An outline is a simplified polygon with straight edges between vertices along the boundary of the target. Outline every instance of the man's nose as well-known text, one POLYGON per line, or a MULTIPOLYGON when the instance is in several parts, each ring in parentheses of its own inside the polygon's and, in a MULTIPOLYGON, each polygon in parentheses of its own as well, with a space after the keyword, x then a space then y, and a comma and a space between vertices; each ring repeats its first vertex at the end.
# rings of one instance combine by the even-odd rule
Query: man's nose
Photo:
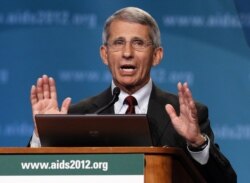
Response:
POLYGON ((132 45, 130 41, 127 41, 123 49, 123 56, 125 57, 129 57, 133 56, 134 51, 134 47, 133 49, 132 45))

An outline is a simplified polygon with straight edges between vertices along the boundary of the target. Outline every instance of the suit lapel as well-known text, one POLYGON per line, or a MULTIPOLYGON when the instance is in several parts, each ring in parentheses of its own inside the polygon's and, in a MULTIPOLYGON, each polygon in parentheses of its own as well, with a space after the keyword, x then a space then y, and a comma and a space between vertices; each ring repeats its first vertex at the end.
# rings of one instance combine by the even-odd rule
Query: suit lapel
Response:
MULTIPOLYGON (((96 100, 94 100, 93 104, 96 109, 97 110, 103 107, 109 103, 112 99, 111 87, 110 87, 107 89, 96 98, 96 100)), ((114 105, 110 107, 102 112, 101 114, 114 114, 114 105)))
POLYGON ((154 85, 153 86, 152 91, 149 102, 148 111, 148 117, 153 141, 154 145, 158 146, 162 146, 166 145, 171 147, 174 141, 174 136, 175 130, 174 130, 169 116, 165 110, 165 106, 168 102, 169 103, 165 93, 164 93, 154 85))

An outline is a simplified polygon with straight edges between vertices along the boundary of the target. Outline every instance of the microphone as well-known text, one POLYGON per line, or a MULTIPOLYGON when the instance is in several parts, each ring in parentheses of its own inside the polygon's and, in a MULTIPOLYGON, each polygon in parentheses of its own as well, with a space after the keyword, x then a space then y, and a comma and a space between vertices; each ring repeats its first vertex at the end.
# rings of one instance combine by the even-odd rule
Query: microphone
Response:
POLYGON ((111 101, 106 105, 95 112, 94 114, 98 114, 102 113, 102 112, 110 107, 116 102, 118 101, 120 92, 120 88, 119 87, 115 87, 113 90, 113 97, 111 101))

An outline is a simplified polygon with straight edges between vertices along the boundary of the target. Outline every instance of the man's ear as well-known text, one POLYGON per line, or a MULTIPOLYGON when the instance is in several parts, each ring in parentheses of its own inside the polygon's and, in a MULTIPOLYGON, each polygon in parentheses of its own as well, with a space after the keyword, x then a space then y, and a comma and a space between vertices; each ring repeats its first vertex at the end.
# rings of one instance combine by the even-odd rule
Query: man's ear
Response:
POLYGON ((159 47, 155 49, 154 52, 154 59, 152 65, 155 66, 159 64, 160 64, 161 61, 163 57, 163 48, 161 47, 159 47))
POLYGON ((108 56, 107 51, 108 51, 106 46, 104 45, 103 44, 100 48, 100 55, 104 64, 107 65, 108 65, 108 56))

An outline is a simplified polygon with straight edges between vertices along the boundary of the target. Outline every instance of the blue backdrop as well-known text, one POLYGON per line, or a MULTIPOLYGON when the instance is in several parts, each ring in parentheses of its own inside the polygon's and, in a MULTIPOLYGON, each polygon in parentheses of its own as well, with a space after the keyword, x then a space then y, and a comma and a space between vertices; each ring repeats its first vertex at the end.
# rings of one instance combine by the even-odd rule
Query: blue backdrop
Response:
POLYGON ((250 161, 250 121, 249 117, 250 91, 250 54, 249 50, 250 10, 249 3, 243 0, 236 1, 237 5, 233 0, 212 0, 208 1, 192 0, 187 1, 183 0, 147 1, 136 0, 132 1, 116 0, 103 1, 99 0, 86 1, 79 0, 63 1, 55 0, 51 1, 47 0, 40 1, 36 0, 0 0, 0 103, 1 107, 0 114, 0 146, 26 146, 33 129, 31 110, 29 98, 30 86, 35 83, 37 78, 43 74, 47 74, 56 78, 60 104, 65 97, 69 96, 73 98, 73 102, 98 93, 110 84, 110 75, 99 56, 99 49, 101 42, 101 35, 103 24, 106 18, 116 10, 126 6, 136 6, 146 10, 154 16, 160 26, 165 56, 160 66, 154 68, 152 72, 153 79, 160 87, 171 92, 176 92, 176 85, 178 81, 187 81, 191 87, 195 99, 206 104, 209 108, 211 124, 216 136, 216 140, 224 153, 228 158, 237 172, 239 183, 248 183, 250 179, 249 169, 250 161))

